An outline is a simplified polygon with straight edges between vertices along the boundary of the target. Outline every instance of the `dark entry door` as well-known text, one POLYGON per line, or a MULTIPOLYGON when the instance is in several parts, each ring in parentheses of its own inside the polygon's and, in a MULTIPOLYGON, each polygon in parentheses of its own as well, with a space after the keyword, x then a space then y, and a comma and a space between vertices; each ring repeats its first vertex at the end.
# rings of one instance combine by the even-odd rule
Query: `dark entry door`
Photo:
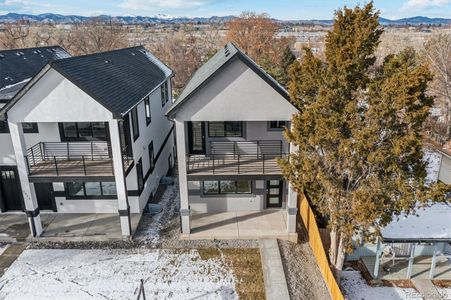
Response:
POLYGON ((189 150, 189 154, 204 154, 206 153, 205 148, 205 127, 204 122, 188 122, 188 128, 189 150))
POLYGON ((267 202, 267 207, 281 207, 282 205, 283 182, 284 181, 278 180, 270 180, 268 181, 267 182, 267 198, 266 196, 267 202))
POLYGON ((51 210, 56 211, 55 199, 54 198, 53 187, 52 183, 34 183, 35 191, 39 209, 42 210, 51 210))
POLYGON ((1 194, 0 192, 1 200, 1 204, 2 211, 6 211, 23 210, 22 192, 20 185, 20 181, 15 167, 0 167, 0 182, 1 194))

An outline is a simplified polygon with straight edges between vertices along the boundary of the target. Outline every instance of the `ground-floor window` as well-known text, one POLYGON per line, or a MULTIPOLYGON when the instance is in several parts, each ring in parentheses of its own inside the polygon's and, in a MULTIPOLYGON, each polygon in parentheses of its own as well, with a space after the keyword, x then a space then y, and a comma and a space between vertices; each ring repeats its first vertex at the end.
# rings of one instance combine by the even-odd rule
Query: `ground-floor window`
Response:
POLYGON ((252 182, 249 180, 235 180, 237 181, 229 180, 221 180, 219 181, 203 181, 202 183, 203 189, 203 193, 207 195, 222 194, 252 194, 252 182))
POLYGON ((115 182, 66 182, 65 185, 66 196, 69 198, 82 198, 86 199, 93 198, 91 199, 110 198, 116 198, 117 195, 115 182))

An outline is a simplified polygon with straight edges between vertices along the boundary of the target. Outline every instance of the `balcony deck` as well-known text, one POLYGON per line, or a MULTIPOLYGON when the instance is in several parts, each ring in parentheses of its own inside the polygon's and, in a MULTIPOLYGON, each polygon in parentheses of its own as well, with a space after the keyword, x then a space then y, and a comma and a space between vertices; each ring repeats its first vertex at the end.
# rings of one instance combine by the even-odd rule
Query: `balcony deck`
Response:
MULTIPOLYGON (((113 163, 110 145, 106 142, 41 142, 27 150, 27 154, 26 158, 27 162, 29 177, 31 181, 38 181, 47 178, 52 178, 57 177, 61 180, 85 177, 94 177, 104 179, 112 179, 114 175, 113 163)), ((133 160, 127 156, 123 148, 124 171, 127 172, 129 168, 133 165, 133 160)))
POLYGON ((262 155, 258 156, 252 155, 218 155, 214 156, 198 155, 192 155, 188 157, 187 164, 187 173, 190 175, 197 175, 201 176, 206 175, 283 175, 277 161, 284 155, 271 155, 266 157, 262 155))
MULTIPOLYGON (((99 177, 110 177, 114 175, 112 160, 113 159, 91 160, 73 159, 69 160, 57 160, 56 165, 54 160, 42 161, 29 167, 29 177, 53 177, 57 176, 62 177, 84 177, 88 176, 99 177)), ((133 160, 124 160, 124 169, 126 172, 132 164, 133 160)))

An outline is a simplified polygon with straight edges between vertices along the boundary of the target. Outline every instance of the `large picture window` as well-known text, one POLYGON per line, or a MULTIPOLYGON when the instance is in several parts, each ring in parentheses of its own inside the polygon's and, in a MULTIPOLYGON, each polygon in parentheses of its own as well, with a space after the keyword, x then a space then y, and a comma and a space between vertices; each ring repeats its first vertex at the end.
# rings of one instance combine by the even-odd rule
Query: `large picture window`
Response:
MULTIPOLYGON (((37 123, 22 123, 23 132, 26 133, 38 133, 38 127, 37 123)), ((9 126, 7 121, 0 121, 0 133, 9 133, 9 126)))
POLYGON ((242 137, 243 135, 243 123, 238 121, 231 121, 229 122, 210 122, 208 123, 209 129, 208 127, 209 136, 212 137, 242 137))
POLYGON ((62 141, 93 140, 107 140, 107 131, 105 122, 67 122, 63 123, 59 123, 61 139, 62 141))
POLYGON ((226 194, 252 194, 252 185, 250 180, 238 180, 236 181, 222 180, 220 181, 202 181, 203 188, 203 192, 205 195, 226 194))
POLYGON ((134 107, 131 112, 132 126, 133 132, 133 136, 135 142, 138 139, 139 135, 139 124, 137 107, 134 107))
POLYGON ((66 198, 78 199, 113 199, 117 197, 116 187, 115 182, 69 182, 65 183, 66 198))

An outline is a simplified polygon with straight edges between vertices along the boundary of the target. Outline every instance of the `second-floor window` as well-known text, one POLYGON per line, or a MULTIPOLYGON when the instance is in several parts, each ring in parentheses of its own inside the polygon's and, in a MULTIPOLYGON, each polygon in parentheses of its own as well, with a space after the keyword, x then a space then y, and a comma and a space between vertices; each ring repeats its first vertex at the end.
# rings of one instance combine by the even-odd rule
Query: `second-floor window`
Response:
POLYGON ((234 122, 209 122, 208 127, 209 136, 212 137, 242 137, 243 135, 243 126, 242 122, 236 121, 232 121, 234 122))
MULTIPOLYGON (((23 132, 26 133, 38 133, 38 127, 37 123, 22 123, 23 132)), ((4 121, 0 121, 0 133, 9 133, 9 127, 8 122, 4 121)))
POLYGON ((106 123, 104 122, 66 122, 64 123, 59 123, 61 139, 63 141, 91 140, 107 140, 107 136, 106 123))
POLYGON ((150 98, 149 96, 145 98, 144 102, 145 108, 146 123, 148 126, 151 122, 151 111, 150 98))
POLYGON ((133 136, 135 142, 138 139, 139 135, 139 124, 137 107, 134 107, 131 112, 131 120, 132 122, 133 136))
POLYGON ((284 130, 285 127, 287 127, 288 123, 287 121, 269 121, 269 130, 284 130))
POLYGON ((163 106, 168 102, 169 98, 168 84, 167 81, 161 85, 161 96, 162 106, 163 106))

